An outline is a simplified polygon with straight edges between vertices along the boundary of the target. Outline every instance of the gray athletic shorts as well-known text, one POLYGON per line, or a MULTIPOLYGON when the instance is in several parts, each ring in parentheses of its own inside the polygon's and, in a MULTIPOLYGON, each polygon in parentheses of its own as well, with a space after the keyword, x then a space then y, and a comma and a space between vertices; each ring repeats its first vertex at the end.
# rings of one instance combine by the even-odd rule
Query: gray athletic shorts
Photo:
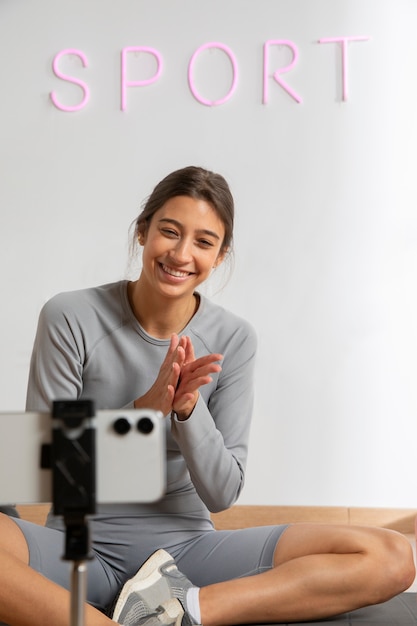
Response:
MULTIPOLYGON (((103 612, 111 604, 125 581, 132 577, 149 556, 159 548, 163 548, 173 556, 179 569, 199 588, 213 583, 260 573, 271 568, 276 545, 287 525, 257 527, 238 530, 222 531, 212 530, 187 532, 172 527, 172 520, 169 529, 158 525, 157 520, 141 521, 140 525, 133 526, 136 534, 132 535, 132 522, 110 519, 90 524, 90 530, 93 558, 87 561, 87 601, 103 612)), ((72 562, 62 560, 64 552, 65 532, 35 524, 19 519, 10 518, 23 530, 29 549, 31 567, 65 588, 70 589, 72 562)))

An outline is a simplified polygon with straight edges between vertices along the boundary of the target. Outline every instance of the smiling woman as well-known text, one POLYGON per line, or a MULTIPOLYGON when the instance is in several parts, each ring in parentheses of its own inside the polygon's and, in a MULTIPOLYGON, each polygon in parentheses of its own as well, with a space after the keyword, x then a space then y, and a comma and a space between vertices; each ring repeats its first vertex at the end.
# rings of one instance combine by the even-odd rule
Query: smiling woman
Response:
POLYGON ((161 208, 156 211, 149 225, 146 220, 139 219, 137 227, 139 244, 143 246, 142 271, 139 279, 129 284, 129 295, 132 306, 138 319, 146 331, 160 338, 165 338, 182 330, 190 320, 198 307, 199 300, 195 290, 209 277, 212 270, 221 263, 227 251, 223 243, 226 229, 209 201, 183 196, 177 196, 168 200, 161 208))
MULTIPOLYGON (((56 295, 41 310, 31 363, 26 408, 33 411, 49 410, 53 399, 92 399, 97 409, 143 408, 159 410, 165 417, 166 447, 166 493, 156 503, 100 504, 90 523, 93 556, 88 565, 88 591, 85 626, 103 626, 117 622, 126 626, 189 626, 203 623, 208 626, 314 620, 385 600, 410 587, 415 575, 411 545, 402 535, 381 529, 321 524, 277 524, 230 530, 215 530, 210 514, 232 507, 244 485, 254 392, 254 367, 257 342, 254 328, 242 318, 209 301, 197 289, 230 251, 233 231, 233 199, 224 177, 201 168, 189 167, 171 173, 156 186, 136 221, 135 237, 142 249, 143 263, 139 278, 56 295)), ((44 527, 0 514, 0 621, 19 626, 67 626, 69 601, 67 564, 61 558, 64 527, 62 519, 49 514, 44 527)), ((126 480, 142 480, 142 476, 126 476, 126 480)))

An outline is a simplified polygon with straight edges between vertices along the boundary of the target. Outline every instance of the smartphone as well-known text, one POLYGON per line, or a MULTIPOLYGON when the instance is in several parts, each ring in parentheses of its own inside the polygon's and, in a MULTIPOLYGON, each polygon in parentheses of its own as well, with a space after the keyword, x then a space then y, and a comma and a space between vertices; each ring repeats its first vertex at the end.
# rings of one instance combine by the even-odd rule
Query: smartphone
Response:
MULTIPOLYGON (((97 503, 142 503, 158 501, 164 494, 166 487, 166 447, 165 422, 161 412, 141 408, 140 410, 99 410, 80 427, 88 431, 87 453, 94 461, 95 498, 97 503)), ((48 465, 51 449, 55 459, 62 454, 66 472, 71 472, 72 461, 66 449, 66 442, 56 450, 55 435, 61 427, 49 412, 0 412, 0 504, 53 503, 52 469, 48 465)), ((77 448, 86 444, 79 434, 75 431, 68 436, 77 448)))

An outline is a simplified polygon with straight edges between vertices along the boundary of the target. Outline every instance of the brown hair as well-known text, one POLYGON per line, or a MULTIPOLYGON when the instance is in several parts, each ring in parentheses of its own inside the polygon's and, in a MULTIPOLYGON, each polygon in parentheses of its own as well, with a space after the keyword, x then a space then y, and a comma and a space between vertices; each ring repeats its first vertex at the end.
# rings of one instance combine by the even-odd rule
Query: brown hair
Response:
POLYGON ((234 201, 227 182, 221 175, 200 167, 189 166, 170 173, 156 185, 150 196, 145 202, 141 212, 135 221, 134 238, 136 242, 139 234, 146 232, 154 214, 171 198, 178 196, 185 196, 204 200, 211 205, 224 225, 225 233, 221 248, 224 253, 232 248, 234 217, 234 201))

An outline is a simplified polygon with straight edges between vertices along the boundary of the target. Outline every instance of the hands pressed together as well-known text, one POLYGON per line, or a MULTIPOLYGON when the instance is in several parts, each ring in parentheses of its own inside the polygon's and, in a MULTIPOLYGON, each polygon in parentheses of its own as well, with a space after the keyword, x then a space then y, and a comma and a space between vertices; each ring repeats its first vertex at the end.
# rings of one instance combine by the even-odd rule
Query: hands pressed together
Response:
POLYGON ((198 400, 200 386, 207 384, 212 381, 211 374, 221 371, 221 367, 218 362, 224 357, 220 354, 209 354, 199 358, 195 358, 193 346, 190 337, 173 334, 170 341, 170 345, 155 382, 146 394, 135 400, 134 404, 135 408, 146 408, 160 410, 165 416, 174 410, 179 420, 186 420, 191 414, 198 400))

